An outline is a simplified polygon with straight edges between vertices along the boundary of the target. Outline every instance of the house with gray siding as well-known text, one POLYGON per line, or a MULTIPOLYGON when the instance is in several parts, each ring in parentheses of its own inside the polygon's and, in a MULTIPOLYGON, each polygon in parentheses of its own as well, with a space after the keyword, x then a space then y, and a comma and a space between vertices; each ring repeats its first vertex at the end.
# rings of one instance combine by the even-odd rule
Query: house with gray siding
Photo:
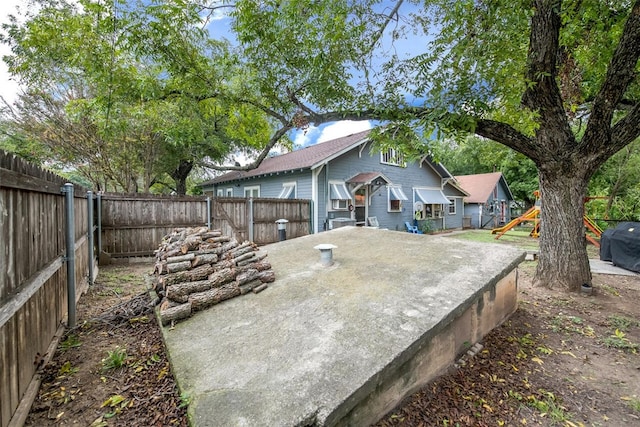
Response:
POLYGON ((471 228, 495 228, 505 224, 511 221, 511 208, 514 198, 509 186, 501 172, 456 176, 455 179, 459 185, 469 194, 464 200, 464 212, 465 220, 471 228))
POLYGON ((444 166, 427 156, 412 162, 404 159, 403 154, 392 149, 382 152, 374 148, 368 137, 370 131, 366 131, 306 147, 284 154, 266 158, 257 169, 246 171, 232 171, 201 184, 204 193, 213 197, 292 198, 313 200, 313 229, 315 233, 347 225, 369 226, 404 231, 406 222, 422 227, 427 221, 431 230, 462 228, 463 208, 463 198, 468 195, 458 184, 444 166))

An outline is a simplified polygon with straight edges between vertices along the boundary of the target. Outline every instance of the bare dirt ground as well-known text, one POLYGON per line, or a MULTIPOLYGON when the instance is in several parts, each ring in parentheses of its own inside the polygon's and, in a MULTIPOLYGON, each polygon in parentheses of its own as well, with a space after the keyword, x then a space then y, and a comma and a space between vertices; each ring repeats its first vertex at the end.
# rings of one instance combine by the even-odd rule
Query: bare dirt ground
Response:
MULTIPOLYGON (((520 307, 511 318, 482 341, 483 348, 476 355, 463 357, 464 363, 414 395, 379 422, 377 426, 515 426, 519 425, 612 426, 640 426, 640 357, 637 352, 640 341, 640 277, 594 275, 594 293, 590 296, 534 287, 530 284, 536 262, 524 262, 519 269, 520 307)), ((152 313, 141 310, 147 302, 139 297, 145 289, 144 276, 152 270, 151 265, 102 266, 97 282, 80 300, 77 318, 80 326, 64 336, 51 362, 41 369, 43 382, 25 425, 32 426, 188 426, 186 411, 189 397, 178 392, 164 349, 158 325, 152 313), (116 309, 109 307, 129 301, 116 309)))

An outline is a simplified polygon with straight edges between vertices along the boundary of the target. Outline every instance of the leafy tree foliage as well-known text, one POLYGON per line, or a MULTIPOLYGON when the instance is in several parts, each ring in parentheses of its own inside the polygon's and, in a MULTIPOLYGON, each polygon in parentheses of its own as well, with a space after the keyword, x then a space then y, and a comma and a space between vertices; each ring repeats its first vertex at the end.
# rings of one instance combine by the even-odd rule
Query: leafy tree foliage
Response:
POLYGON ((264 144, 274 132, 262 109, 229 94, 236 65, 224 42, 209 40, 204 32, 195 25, 200 22, 196 6, 188 8, 181 2, 152 5, 142 3, 83 0, 77 4, 51 0, 39 0, 37 12, 27 12, 24 25, 16 21, 5 27, 3 41, 11 46, 13 54, 6 58, 11 70, 28 89, 14 106, 5 106, 4 112, 7 134, 16 141, 27 139, 40 146, 41 162, 74 169, 101 190, 137 191, 148 192, 156 182, 165 183, 162 188, 182 194, 186 193, 188 177, 192 170, 205 162, 219 162, 237 149, 256 150, 264 144), (168 176, 173 183, 166 187, 168 176))
MULTIPOLYGON (((388 125, 373 136, 382 144, 402 144, 405 152, 424 152, 431 134, 461 140, 470 133, 498 142, 531 160, 537 167, 542 204, 542 229, 537 281, 576 290, 591 280, 582 221, 587 184, 595 172, 612 156, 640 136, 640 90, 638 59, 640 55, 640 0, 490 0, 322 0, 238 0, 232 8, 233 28, 242 49, 239 55, 224 42, 211 40, 204 28, 207 14, 220 6, 185 0, 118 3, 81 0, 82 11, 74 11, 62 1, 40 0, 45 7, 23 25, 11 25, 6 31, 14 54, 8 63, 30 88, 59 91, 81 82, 92 96, 74 96, 88 104, 77 110, 67 103, 64 110, 91 113, 69 116, 91 124, 105 146, 121 144, 135 109, 133 101, 172 101, 167 113, 147 121, 147 107, 141 109, 149 142, 156 142, 173 155, 196 152, 200 135, 219 142, 211 156, 217 160, 235 144, 262 152, 247 167, 209 165, 214 168, 237 169, 255 167, 292 128, 340 120, 377 120, 388 125), (211 127, 203 102, 213 102, 221 120, 211 127), (185 126, 180 114, 200 111, 202 117, 193 127, 185 126), (245 115, 261 124, 252 128, 233 121, 245 115), (169 127, 156 127, 156 120, 169 127)), ((174 178, 180 180, 190 166, 189 158, 173 163, 174 178)))
POLYGON ((621 150, 609 159, 594 175, 589 186, 589 196, 600 197, 590 201, 587 205, 587 209, 590 216, 605 220, 611 220, 614 226, 617 220, 628 221, 640 221, 640 139, 621 150))
POLYGON ((463 175, 487 173, 497 171, 502 172, 516 200, 528 207, 534 204, 535 200, 534 191, 538 189, 537 171, 534 163, 523 155, 493 141, 474 136, 470 136, 460 141, 445 140, 434 143, 431 149, 446 165, 447 169, 454 175, 463 175))
POLYGON ((405 122, 427 136, 435 132, 456 137, 469 132, 499 142, 532 160, 538 170, 542 207, 541 251, 536 278, 541 283, 577 290, 582 283, 591 283, 582 219, 588 180, 605 161, 640 135, 640 87, 638 79, 638 59, 640 55, 640 1, 555 0, 485 1, 472 0, 378 1, 330 1, 296 0, 285 2, 240 0, 234 13, 236 31, 262 83, 263 94, 297 107, 303 121, 319 123, 340 118, 383 120, 392 126, 405 122), (576 121, 585 123, 581 133, 574 133, 576 121))

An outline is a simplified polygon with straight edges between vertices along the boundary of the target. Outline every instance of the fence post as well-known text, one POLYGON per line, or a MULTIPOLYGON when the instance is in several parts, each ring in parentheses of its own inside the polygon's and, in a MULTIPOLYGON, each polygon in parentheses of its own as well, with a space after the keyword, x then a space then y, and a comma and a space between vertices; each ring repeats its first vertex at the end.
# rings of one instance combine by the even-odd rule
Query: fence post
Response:
POLYGON ((100 192, 98 192, 97 195, 97 239, 98 243, 97 245, 98 253, 98 257, 100 257, 102 253, 102 230, 101 226, 102 222, 101 213, 101 202, 102 196, 100 192))
POLYGON ((87 191, 87 211, 88 233, 88 282, 89 286, 93 286, 93 277, 94 273, 93 269, 94 265, 94 229, 93 206, 93 195, 92 191, 87 191))
POLYGON ((251 242, 255 241, 254 240, 254 229, 253 202, 253 198, 249 198, 248 203, 248 236, 248 240, 251 242))
POLYGON ((67 183, 61 188, 61 192, 65 195, 66 225, 66 254, 65 259, 67 266, 67 296, 68 300, 67 309, 68 309, 67 326, 70 328, 74 327, 76 322, 75 279, 75 237, 74 214, 74 188, 72 183, 67 183))
POLYGON ((211 230, 211 198, 209 197, 207 197, 207 226, 208 230, 211 230))

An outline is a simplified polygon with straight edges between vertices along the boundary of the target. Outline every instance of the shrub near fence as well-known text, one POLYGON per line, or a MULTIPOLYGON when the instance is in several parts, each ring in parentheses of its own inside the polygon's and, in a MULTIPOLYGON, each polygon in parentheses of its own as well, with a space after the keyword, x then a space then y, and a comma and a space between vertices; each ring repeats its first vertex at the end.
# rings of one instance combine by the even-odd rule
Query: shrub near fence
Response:
MULTIPOLYGON (((62 330, 60 326, 67 313, 67 274, 65 262, 65 195, 60 192, 65 183, 64 179, 0 150, 0 427, 8 426, 11 419, 26 415, 29 408, 18 407, 27 390, 37 390, 37 382, 32 382, 37 367, 34 363, 38 354, 52 352, 51 345, 62 330)), ((74 222, 75 236, 75 279, 78 284, 85 283, 88 272, 87 205, 85 190, 78 187, 73 202, 75 209, 74 222)))

